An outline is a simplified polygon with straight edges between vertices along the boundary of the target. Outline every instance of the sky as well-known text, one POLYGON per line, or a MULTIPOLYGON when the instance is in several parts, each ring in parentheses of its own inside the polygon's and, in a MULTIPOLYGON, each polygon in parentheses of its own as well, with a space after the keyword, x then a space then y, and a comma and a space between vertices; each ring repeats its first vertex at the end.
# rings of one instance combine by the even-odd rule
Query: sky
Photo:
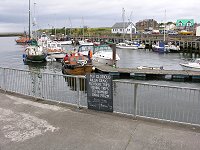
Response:
MULTIPOLYGON (((31 0, 31 20, 36 19, 37 25, 33 28, 38 29, 45 29, 54 27, 59 28, 65 27, 70 28, 87 26, 90 27, 111 27, 117 22, 122 22, 122 10, 124 7, 125 13, 125 21, 131 20, 134 24, 140 20, 149 19, 154 19, 159 22, 167 22, 169 21, 176 22, 177 19, 194 19, 195 23, 200 23, 200 15, 199 11, 200 1, 198 0, 132 0, 31 0)), ((1 0, 0 11, 0 33, 7 32, 22 32, 28 29, 29 0, 1 0)))

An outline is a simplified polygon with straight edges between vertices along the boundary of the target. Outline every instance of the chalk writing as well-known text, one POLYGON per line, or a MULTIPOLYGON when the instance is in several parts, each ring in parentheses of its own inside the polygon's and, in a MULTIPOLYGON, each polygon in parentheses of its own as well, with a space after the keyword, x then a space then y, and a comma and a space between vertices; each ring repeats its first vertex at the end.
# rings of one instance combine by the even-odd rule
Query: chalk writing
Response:
POLYGON ((113 111, 113 101, 112 76, 111 76, 107 74, 89 74, 86 76, 87 80, 87 90, 88 108, 94 109, 97 110, 109 111, 113 111))

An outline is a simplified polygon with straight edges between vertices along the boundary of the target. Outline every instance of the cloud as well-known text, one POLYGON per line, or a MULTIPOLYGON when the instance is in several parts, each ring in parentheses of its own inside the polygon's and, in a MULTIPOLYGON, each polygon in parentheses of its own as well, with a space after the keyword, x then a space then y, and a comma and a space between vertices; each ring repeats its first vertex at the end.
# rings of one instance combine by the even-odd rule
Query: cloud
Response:
MULTIPOLYGON (((62 27, 66 26, 70 27, 69 18, 70 18, 73 27, 79 27, 83 26, 83 17, 84 19, 84 25, 91 27, 95 27, 112 26, 116 22, 122 21, 122 8, 126 9, 125 10, 125 20, 131 19, 134 22, 145 19, 152 18, 160 22, 165 20, 168 21, 175 21, 181 18, 188 18, 195 19, 196 23, 200 20, 198 14, 200 1, 194 0, 187 1, 185 0, 153 0, 142 0, 138 1, 122 0, 121 1, 117 0, 74 0, 70 1, 62 0, 31 0, 31 6, 32 18, 36 17, 38 24, 38 28, 48 28, 51 26, 62 27), (166 18, 165 15, 165 9, 166 11, 166 18)), ((15 1, 11 0, 1 0, 0 11, 1 15, 0 20, 0 32, 11 32, 22 31, 26 28, 28 28, 28 0, 19 0, 15 1)))

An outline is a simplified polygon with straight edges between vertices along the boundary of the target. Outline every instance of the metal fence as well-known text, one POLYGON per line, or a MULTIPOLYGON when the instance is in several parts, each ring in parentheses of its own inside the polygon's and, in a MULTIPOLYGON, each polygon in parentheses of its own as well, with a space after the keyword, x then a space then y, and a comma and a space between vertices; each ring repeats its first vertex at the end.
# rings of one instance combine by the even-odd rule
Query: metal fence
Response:
MULTIPOLYGON (((118 80, 113 80, 113 108, 114 112, 121 113, 129 115, 144 117, 149 118, 160 119, 170 121, 193 124, 200 125, 200 89, 183 88, 179 87, 166 86, 138 83, 127 82, 118 80)), ((86 81, 85 77, 65 75, 52 74, 46 73, 42 73, 20 70, 5 68, 0 68, 0 87, 2 90, 14 92, 42 99, 61 102, 77 106, 78 107, 87 107, 87 96, 86 81)))

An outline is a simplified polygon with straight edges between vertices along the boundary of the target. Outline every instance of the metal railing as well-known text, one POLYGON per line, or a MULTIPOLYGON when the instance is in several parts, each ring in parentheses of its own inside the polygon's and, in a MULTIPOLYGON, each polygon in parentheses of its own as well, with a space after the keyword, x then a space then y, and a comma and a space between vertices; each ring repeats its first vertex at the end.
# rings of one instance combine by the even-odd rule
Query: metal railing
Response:
MULTIPOLYGON (((140 83, 134 83, 126 81, 114 80, 113 83, 113 108, 114 112, 119 113, 130 115, 134 117, 140 116, 141 117, 177 122, 182 123, 186 123, 196 125, 200 125, 200 89, 186 88, 177 87, 171 86, 165 86, 148 84, 140 83)), ((0 88, 3 90, 18 93, 25 95, 43 99, 48 100, 66 103, 72 105, 79 107, 87 107, 87 97, 86 80, 84 76, 77 76, 63 75, 46 73, 42 73, 6 68, 0 68, 0 88)))

